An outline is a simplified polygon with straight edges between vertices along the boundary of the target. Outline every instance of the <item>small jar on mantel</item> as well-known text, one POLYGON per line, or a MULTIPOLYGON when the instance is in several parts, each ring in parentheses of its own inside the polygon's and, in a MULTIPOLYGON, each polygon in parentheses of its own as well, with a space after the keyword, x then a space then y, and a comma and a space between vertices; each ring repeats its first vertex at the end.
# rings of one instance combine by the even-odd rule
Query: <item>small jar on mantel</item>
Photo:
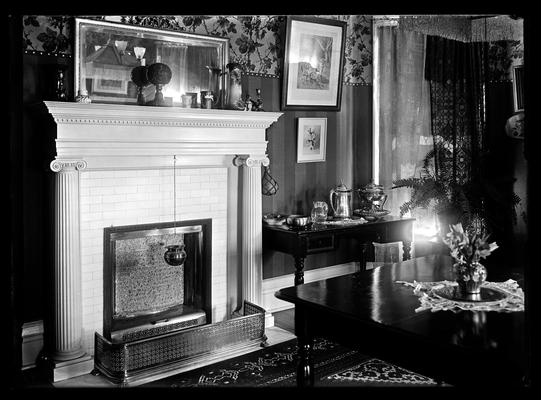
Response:
POLYGON ((85 89, 81 89, 75 99, 75 102, 87 104, 91 103, 92 101, 89 95, 88 96, 88 91, 85 89))
POLYGON ((242 76, 241 65, 238 63, 228 63, 227 66, 229 73, 229 82, 227 98, 227 108, 235 110, 245 110, 245 104, 242 98, 242 82, 241 80, 242 76))

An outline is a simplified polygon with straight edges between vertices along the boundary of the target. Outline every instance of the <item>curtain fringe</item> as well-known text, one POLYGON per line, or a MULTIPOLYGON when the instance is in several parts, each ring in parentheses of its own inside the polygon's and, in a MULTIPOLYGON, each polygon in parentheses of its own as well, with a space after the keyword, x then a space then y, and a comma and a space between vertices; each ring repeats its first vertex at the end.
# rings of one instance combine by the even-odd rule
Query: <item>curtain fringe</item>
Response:
POLYGON ((383 16, 375 18, 376 26, 397 25, 406 30, 415 31, 428 35, 438 36, 454 40, 465 42, 474 42, 485 41, 489 42, 507 40, 523 40, 523 20, 519 19, 514 19, 504 15, 484 18, 471 19, 471 16, 454 16, 429 15, 425 16, 383 16))

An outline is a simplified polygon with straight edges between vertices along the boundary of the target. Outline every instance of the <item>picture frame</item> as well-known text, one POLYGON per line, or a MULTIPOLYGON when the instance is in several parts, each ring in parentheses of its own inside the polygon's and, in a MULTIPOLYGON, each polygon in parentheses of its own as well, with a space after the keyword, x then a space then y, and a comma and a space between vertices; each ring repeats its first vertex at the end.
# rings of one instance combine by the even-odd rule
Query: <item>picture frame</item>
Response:
POLYGON ((514 112, 524 111, 524 77, 523 79, 524 73, 524 65, 520 64, 513 67, 513 80, 512 82, 513 90, 514 112))
MULTIPOLYGON (((216 101, 212 108, 220 108, 223 104, 228 88, 227 74, 215 72, 225 72, 229 59, 229 38, 154 28, 144 26, 75 17, 74 22, 74 96, 86 91, 92 102, 103 103, 138 104, 137 99, 139 89, 131 78, 132 69, 141 65, 146 66, 159 62, 168 65, 172 73, 171 81, 163 86, 162 93, 167 104, 182 107, 182 95, 189 93, 197 93, 196 103, 190 106, 195 107, 200 105, 200 92, 210 90, 214 92, 216 101)), ((152 83, 147 83, 142 90, 146 103, 154 99, 155 87, 152 83)))
POLYGON ((321 162, 326 160, 327 121, 327 118, 298 118, 297 129, 297 163, 321 162))
POLYGON ((92 93, 101 93, 110 94, 127 95, 128 93, 128 83, 126 80, 118 79, 98 78, 92 80, 92 93))
POLYGON ((287 16, 286 38, 283 68, 282 95, 282 110, 306 110, 339 111, 341 107, 341 101, 346 31, 347 22, 343 21, 312 17, 287 16))

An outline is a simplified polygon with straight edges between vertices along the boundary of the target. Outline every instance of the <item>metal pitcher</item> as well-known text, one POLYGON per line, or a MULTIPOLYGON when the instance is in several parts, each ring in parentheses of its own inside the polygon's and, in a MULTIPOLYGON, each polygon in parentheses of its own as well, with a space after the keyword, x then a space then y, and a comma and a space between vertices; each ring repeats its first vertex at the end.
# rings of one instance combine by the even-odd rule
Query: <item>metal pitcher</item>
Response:
POLYGON ((331 189, 330 194, 330 203, 334 213, 335 218, 351 218, 352 190, 347 188, 347 186, 342 182, 337 188, 331 189))

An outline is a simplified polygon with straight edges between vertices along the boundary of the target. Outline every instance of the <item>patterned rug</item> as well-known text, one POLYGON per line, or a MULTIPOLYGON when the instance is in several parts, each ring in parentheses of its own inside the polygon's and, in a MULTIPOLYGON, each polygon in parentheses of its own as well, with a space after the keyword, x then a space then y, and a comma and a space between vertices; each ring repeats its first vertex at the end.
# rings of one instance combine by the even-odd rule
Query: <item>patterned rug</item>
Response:
MULTIPOLYGON (((296 387, 297 343, 296 338, 285 342, 264 348, 260 350, 203 367, 142 385, 140 387, 184 388, 189 387, 256 387, 261 386, 296 387)), ((325 339, 317 338, 314 343, 315 386, 433 386, 438 384, 432 379, 381 360, 369 357, 325 339)))

